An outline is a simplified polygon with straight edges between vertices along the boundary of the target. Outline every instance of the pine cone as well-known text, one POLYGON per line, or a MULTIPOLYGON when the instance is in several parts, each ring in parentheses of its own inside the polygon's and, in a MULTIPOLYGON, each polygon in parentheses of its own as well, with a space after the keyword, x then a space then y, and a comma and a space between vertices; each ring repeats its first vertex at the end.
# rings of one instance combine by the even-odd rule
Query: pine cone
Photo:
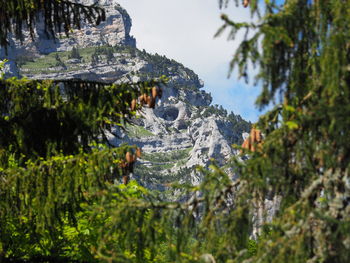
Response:
POLYGON ((136 150, 136 155, 139 159, 141 156, 141 150, 142 149, 138 148, 136 150))
POLYGON ((137 102, 136 99, 133 99, 131 102, 131 109, 133 112, 136 108, 136 106, 137 102))
POLYGON ((243 0, 243 5, 245 8, 248 7, 250 0, 243 0))

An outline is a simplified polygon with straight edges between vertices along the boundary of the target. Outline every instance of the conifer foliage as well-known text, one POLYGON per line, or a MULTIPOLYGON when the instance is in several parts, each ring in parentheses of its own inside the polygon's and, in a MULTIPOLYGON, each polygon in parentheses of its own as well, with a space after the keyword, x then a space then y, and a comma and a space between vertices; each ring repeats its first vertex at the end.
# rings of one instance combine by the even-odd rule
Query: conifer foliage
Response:
MULTIPOLYGON (((104 191, 117 195, 119 188, 115 187, 114 183, 123 179, 126 184, 137 157, 140 157, 140 150, 134 146, 123 145, 116 148, 109 147, 108 137, 115 127, 122 127, 144 106, 137 99, 142 96, 152 97, 154 87, 163 85, 166 79, 162 77, 155 81, 116 85, 111 83, 84 81, 79 79, 59 80, 35 80, 11 78, 5 79, 2 73, 0 79, 0 236, 0 261, 7 260, 51 261, 88 260, 92 253, 83 251, 90 251, 89 240, 75 253, 73 244, 68 241, 73 237, 77 238, 82 234, 78 229, 80 211, 85 216, 82 223, 86 224, 87 211, 82 208, 103 197, 104 191)), ((99 23, 104 17, 104 11, 96 6, 86 6, 65 1, 27 1, 1 1, 2 18, 6 23, 1 23, 1 44, 6 46, 9 34, 15 25, 17 36, 21 36, 22 24, 26 24, 32 32, 36 16, 44 15, 46 28, 49 33, 59 32, 62 25, 67 33, 71 26, 79 26, 82 18, 99 23)))
POLYGON ((71 1, 59 0, 0 0, 0 45, 5 47, 9 43, 8 39, 11 32, 19 39, 23 39, 23 31, 24 27, 28 28, 33 38, 35 26, 39 16, 44 19, 46 33, 53 38, 57 32, 65 32, 67 35, 71 29, 75 27, 80 28, 82 19, 98 24, 105 19, 105 14, 104 10, 96 5, 87 6, 77 3, 71 1), (41 15, 37 15, 39 11, 41 15))
POLYGON ((43 260, 46 253, 47 260, 55 260, 65 258, 62 246, 68 241, 64 239, 62 227, 76 226, 77 222, 76 218, 84 203, 100 199, 98 194, 102 191, 113 193, 118 190, 112 185, 122 179, 127 184, 135 162, 141 151, 134 146, 123 145, 117 148, 108 147, 109 143, 108 136, 114 127, 121 127, 131 119, 142 106, 137 99, 140 95, 152 96, 152 87, 162 84, 162 80, 118 85, 78 80, 33 80, 12 78, 8 79, 0 78, 0 108, 1 112, 0 125, 0 204, 0 256, 11 259, 43 260), (45 246, 38 241, 45 239, 45 246))
MULTIPOLYGON (((249 63, 259 66, 258 82, 264 86, 256 103, 260 108, 274 103, 274 108, 262 116, 256 126, 263 135, 257 146, 252 139, 249 147, 239 147, 243 154, 249 156, 244 162, 239 158, 232 159, 232 167, 239 177, 234 181, 213 162, 209 170, 198 168, 203 177, 203 182, 197 186, 173 184, 174 188, 180 188, 190 197, 187 201, 167 202, 132 181, 128 185, 108 183, 128 171, 140 150, 125 145, 118 148, 107 148, 105 132, 114 125, 121 125, 126 118, 134 114, 135 100, 155 106, 148 97, 154 96, 151 87, 158 83, 143 83, 120 86, 71 80, 56 82, 33 80, 1 79, 0 129, 0 259, 45 261, 112 262, 264 262, 269 263, 350 262, 350 180, 349 176, 350 142, 347 130, 350 125, 350 30, 350 1, 330 0, 240 1, 235 4, 245 5, 257 18, 251 23, 236 23, 223 14, 224 24, 219 33, 229 30, 232 39, 239 30, 253 31, 246 34, 235 54, 231 66, 237 66, 242 77, 249 77, 249 63), (274 199, 282 200, 272 221, 264 221, 264 205, 274 199), (39 138, 34 132, 43 128, 45 137, 39 138), (262 217, 263 225, 257 224, 257 217, 262 217), (252 233, 257 227, 258 235, 254 237, 252 233), (45 127, 49 120, 54 122, 45 127)), ((231 2, 220 0, 221 7, 231 2)))
POLYGON ((350 157, 349 138, 347 131, 350 124, 349 112, 350 72, 350 38, 349 23, 350 1, 323 1, 311 0, 260 1, 252 0, 248 2, 252 15, 259 17, 255 23, 236 23, 223 14, 222 18, 225 22, 219 33, 229 29, 229 37, 233 39, 237 31, 246 30, 246 34, 233 58, 231 66, 237 67, 241 76, 247 76, 249 62, 258 66, 260 70, 256 80, 264 86, 256 103, 261 108, 275 102, 275 107, 260 118, 258 125, 265 137, 262 150, 250 153, 251 157, 239 170, 240 178, 248 183, 246 190, 252 195, 245 195, 253 206, 257 204, 263 205, 266 197, 277 196, 282 200, 279 211, 272 223, 264 225, 266 232, 257 243, 256 256, 247 262, 348 262, 350 258, 349 250, 350 246, 350 190, 349 165, 350 157))

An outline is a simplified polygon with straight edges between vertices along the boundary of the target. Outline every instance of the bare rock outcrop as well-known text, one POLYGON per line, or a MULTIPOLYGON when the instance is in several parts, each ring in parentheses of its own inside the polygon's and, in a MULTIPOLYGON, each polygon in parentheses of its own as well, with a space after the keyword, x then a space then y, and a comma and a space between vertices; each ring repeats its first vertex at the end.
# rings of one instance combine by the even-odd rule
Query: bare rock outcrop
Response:
MULTIPOLYGON (((82 21, 82 25, 80 30, 76 29, 68 37, 63 33, 59 34, 55 39, 45 31, 45 27, 39 12, 37 15, 37 20, 34 39, 31 38, 28 31, 24 31, 24 38, 22 41, 12 38, 10 41, 10 45, 7 51, 4 48, 0 47, 0 59, 5 57, 16 60, 26 57, 38 57, 44 54, 48 54, 53 52, 68 51, 77 46, 81 48, 110 45, 108 46, 124 45, 136 47, 136 40, 130 35, 130 31, 132 23, 131 19, 127 12, 114 0, 104 0, 98 2, 101 7, 103 7, 106 12, 106 20, 96 26, 82 21)), ((89 0, 75 1, 81 3, 88 5, 94 4, 97 1, 89 0)))
MULTIPOLYGON (((63 35, 55 40, 46 37, 42 24, 38 23, 35 42, 27 34, 23 45, 13 39, 7 55, 0 49, 0 56, 9 58, 11 62, 9 69, 18 75, 39 79, 70 79, 75 78, 113 82, 115 83, 134 82, 156 78, 164 75, 168 77, 169 81, 163 91, 162 99, 158 101, 155 110, 145 108, 134 121, 134 125, 128 126, 126 132, 121 131, 116 128, 109 136, 110 142, 116 146, 124 142, 137 145, 142 148, 144 153, 135 171, 135 176, 143 183, 151 188, 162 189, 164 184, 174 181, 186 181, 194 183, 200 182, 200 176, 194 172, 197 165, 207 166, 211 158, 215 158, 220 165, 224 165, 229 158, 238 153, 230 146, 234 143, 238 144, 242 143, 242 132, 250 131, 250 124, 238 116, 232 113, 228 114, 222 107, 211 105, 212 100, 211 95, 203 91, 203 83, 193 71, 185 67, 180 63, 157 54, 150 54, 145 51, 137 49, 135 39, 130 35, 131 19, 124 9, 116 1, 110 0, 98 1, 106 11, 106 21, 97 26, 83 24, 81 30, 75 30, 69 38, 63 35), (76 50, 73 56, 73 46, 76 50)), ((94 0, 81 0, 80 3, 93 4, 94 0)))

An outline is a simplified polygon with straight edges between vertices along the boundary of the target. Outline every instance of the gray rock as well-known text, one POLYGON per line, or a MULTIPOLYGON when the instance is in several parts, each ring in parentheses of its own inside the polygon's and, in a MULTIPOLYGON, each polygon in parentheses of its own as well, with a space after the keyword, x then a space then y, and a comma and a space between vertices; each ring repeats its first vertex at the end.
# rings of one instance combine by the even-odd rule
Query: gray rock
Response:
MULTIPOLYGON (((44 24, 40 12, 37 16, 37 21, 33 40, 27 30, 24 34, 24 40, 21 42, 13 38, 10 41, 10 46, 6 52, 5 48, 0 47, 0 59, 6 57, 14 60, 23 56, 37 57, 43 54, 47 54, 58 51, 69 51, 75 46, 82 48, 96 46, 103 46, 107 45, 111 46, 120 45, 126 45, 136 47, 136 40, 130 35, 130 31, 132 23, 130 17, 127 13, 116 1, 109 0, 99 1, 99 4, 106 10, 106 21, 102 22, 97 26, 83 22, 80 30, 74 30, 68 38, 65 34, 59 34, 57 38, 53 39, 45 30, 44 24)), ((83 0, 79 1, 75 1, 89 5, 96 1, 91 0, 83 0)))
MULTIPOLYGON (((162 56, 149 54, 136 48, 134 39, 129 35, 131 26, 131 19, 124 9, 114 1, 110 0, 98 1, 106 10, 107 20, 98 26, 94 26, 83 23, 82 29, 74 31, 69 38, 64 37, 54 40, 48 38, 43 30, 43 24, 38 24, 36 31, 36 42, 32 40, 27 32, 23 45, 12 38, 7 57, 11 59, 12 67, 7 73, 38 79, 67 79, 76 78, 120 83, 141 81, 165 75, 170 79, 167 86, 163 88, 163 97, 158 101, 155 109, 143 108, 135 122, 135 126, 129 127, 126 133, 117 129, 108 134, 110 142, 116 146, 124 142, 142 147, 144 154, 135 171, 134 177, 148 187, 160 190, 165 189, 164 184, 174 181, 187 182, 198 184, 202 178, 195 170, 196 165, 208 166, 211 158, 215 158, 219 165, 224 165, 230 157, 238 153, 230 146, 234 143, 240 143, 243 130, 248 132, 250 125, 239 117, 229 118, 224 110, 211 106, 212 99, 210 95, 201 89, 204 84, 193 71, 174 61, 162 56), (82 59, 68 59, 70 52, 74 46, 78 49, 82 59), (21 62, 19 72, 14 61, 21 62), (95 59, 91 59, 94 53, 95 59)), ((82 3, 93 4, 93 0, 83 0, 82 3)), ((0 50, 1 54, 5 56, 4 50, 0 50)))

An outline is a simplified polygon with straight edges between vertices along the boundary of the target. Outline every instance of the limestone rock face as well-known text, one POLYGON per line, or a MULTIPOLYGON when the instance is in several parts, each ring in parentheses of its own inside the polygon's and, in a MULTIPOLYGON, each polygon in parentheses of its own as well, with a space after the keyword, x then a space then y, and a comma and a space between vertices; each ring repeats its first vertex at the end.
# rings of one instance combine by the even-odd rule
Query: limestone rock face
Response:
POLYGON ((134 120, 135 126, 128 127, 127 132, 115 131, 118 136, 110 136, 112 144, 117 145, 123 142, 137 145, 143 149, 144 153, 136 169, 135 176, 140 180, 147 183, 150 188, 162 189, 162 185, 174 181, 187 182, 198 184, 201 180, 201 176, 194 171, 197 166, 207 166, 213 157, 219 165, 223 165, 234 155, 239 153, 231 147, 233 143, 238 144, 242 142, 242 132, 249 129, 250 125, 242 120, 235 122, 235 118, 240 118, 232 114, 227 115, 225 111, 210 105, 211 97, 201 91, 199 86, 191 92, 186 92, 186 87, 178 87, 173 80, 164 89, 164 95, 154 110, 144 108, 140 114, 141 118, 134 120))
MULTIPOLYGON (((124 9, 114 1, 110 0, 98 1, 106 10, 107 20, 96 27, 84 23, 81 30, 74 31, 70 38, 61 38, 55 41, 46 37, 39 24, 37 31, 38 37, 34 43, 30 38, 26 38, 23 47, 13 40, 9 51, 8 58, 13 61, 11 70, 23 76, 39 79, 65 79, 76 78, 91 80, 107 81, 117 83, 142 81, 166 75, 169 79, 167 86, 163 88, 163 97, 158 101, 155 109, 143 108, 138 117, 134 121, 134 125, 128 126, 126 133, 116 128, 109 136, 110 142, 116 146, 124 142, 137 145, 142 148, 143 154, 135 170, 134 176, 142 183, 150 188, 162 190, 165 184, 175 181, 199 183, 201 178, 195 171, 196 165, 207 166, 211 158, 215 158, 220 165, 224 165, 231 156, 237 154, 230 145, 242 143, 242 132, 249 132, 250 124, 232 113, 228 114, 222 107, 211 105, 212 99, 210 95, 203 90, 203 83, 193 71, 185 67, 180 63, 157 54, 150 54, 135 47, 135 39, 129 35, 131 24, 131 19, 124 9), (72 57, 72 47, 76 47, 80 56, 72 57), (15 61, 18 67, 16 72, 15 61)), ((88 4, 93 4, 92 0, 79 1, 88 4)))
MULTIPOLYGON (((106 21, 102 22, 97 26, 83 22, 80 30, 74 30, 68 38, 63 32, 54 39, 45 32, 44 25, 39 12, 37 16, 37 20, 34 40, 30 37, 29 32, 25 33, 22 43, 18 40, 13 39, 9 40, 11 44, 6 55, 5 48, 0 48, 0 58, 6 57, 14 59, 25 56, 26 57, 37 57, 43 54, 48 54, 54 52, 67 51, 76 46, 83 48, 87 47, 108 45, 112 46, 119 45, 126 45, 134 47, 136 46, 136 40, 130 36, 130 31, 132 22, 130 17, 125 10, 114 0, 104 0, 98 2, 100 6, 104 8, 106 12, 106 21)), ((94 4, 97 1, 89 0, 81 0, 76 2, 88 5, 94 4)))

